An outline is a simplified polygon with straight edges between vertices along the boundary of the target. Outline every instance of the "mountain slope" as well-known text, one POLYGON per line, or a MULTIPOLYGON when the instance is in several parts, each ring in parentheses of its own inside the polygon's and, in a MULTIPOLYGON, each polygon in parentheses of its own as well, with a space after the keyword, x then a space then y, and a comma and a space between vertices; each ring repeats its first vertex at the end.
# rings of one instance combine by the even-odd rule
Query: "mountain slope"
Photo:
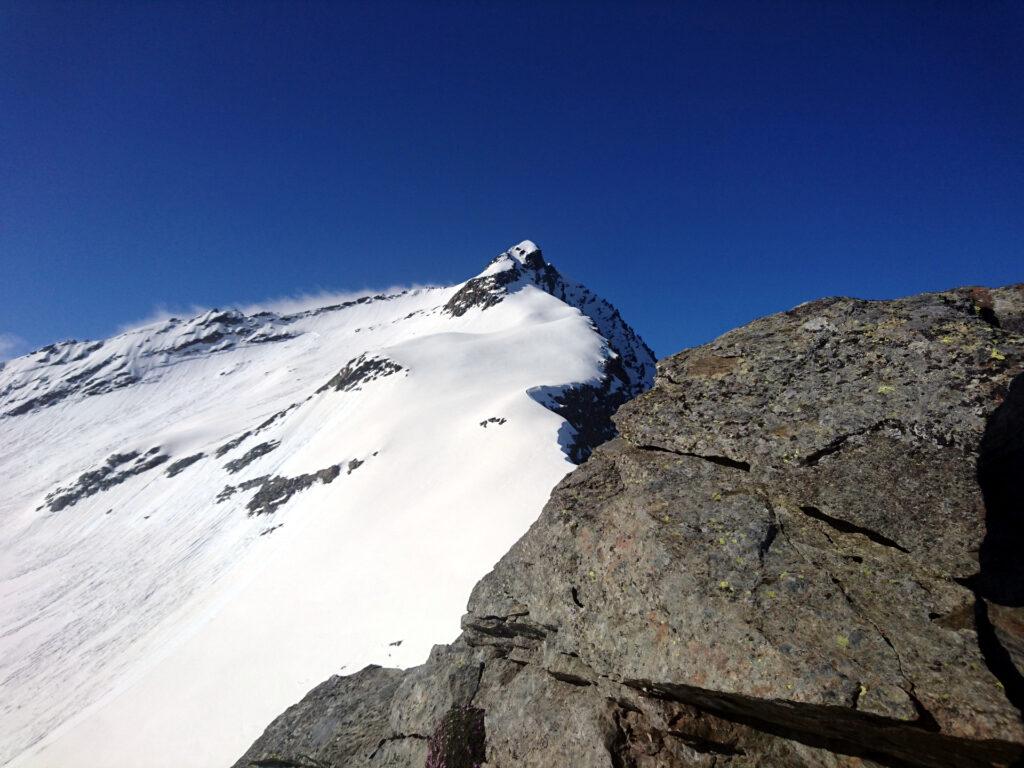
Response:
POLYGON ((121 766, 220 766, 233 760, 275 714, 324 676, 374 663, 405 665, 421 662, 432 644, 455 636, 467 591, 533 521, 553 485, 612 430, 607 418, 617 405, 651 385, 654 368, 651 352, 610 305, 558 274, 528 241, 497 257, 480 276, 461 285, 374 296, 294 314, 219 312, 142 327, 106 341, 57 343, 0 368, 0 471, 6 482, 0 506, 0 764, 57 766, 121 766))
POLYGON ((659 362, 657 384, 615 415, 621 433, 558 484, 538 520, 471 593, 460 639, 435 649, 425 666, 403 671, 372 667, 326 680, 270 724, 235 767, 310 765, 352 768, 486 765, 490 768, 879 768, 1003 768, 1024 765, 1024 524, 1024 284, 997 289, 968 288, 892 301, 821 299, 757 321, 659 362))

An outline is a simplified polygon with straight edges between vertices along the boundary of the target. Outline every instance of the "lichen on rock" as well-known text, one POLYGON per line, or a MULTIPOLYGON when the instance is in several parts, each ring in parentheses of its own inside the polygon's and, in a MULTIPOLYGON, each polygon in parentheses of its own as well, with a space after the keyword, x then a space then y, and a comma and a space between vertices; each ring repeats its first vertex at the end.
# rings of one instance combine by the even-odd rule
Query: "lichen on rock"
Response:
POLYGON ((604 444, 557 486, 536 523, 474 589, 457 643, 436 649, 424 666, 404 672, 384 719, 363 724, 388 731, 383 744, 420 746, 345 764, 424 766, 432 738, 455 706, 482 713, 487 768, 572 766, 610 768, 917 766, 931 768, 992 768, 1024 762, 1024 567, 1020 562, 1024 465, 1023 288, 969 288, 884 302, 829 298, 755 321, 706 345, 662 360, 654 389, 622 406, 615 419, 621 436, 604 444))

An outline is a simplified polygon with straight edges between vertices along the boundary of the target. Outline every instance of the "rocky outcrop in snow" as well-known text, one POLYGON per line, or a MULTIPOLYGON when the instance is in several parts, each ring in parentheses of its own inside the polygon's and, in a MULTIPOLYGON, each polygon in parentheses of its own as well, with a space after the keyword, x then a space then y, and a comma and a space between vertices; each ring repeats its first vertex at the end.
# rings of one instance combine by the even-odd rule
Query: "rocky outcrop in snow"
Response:
POLYGON ((1020 562, 1024 465, 1024 285, 993 290, 963 289, 887 302, 827 298, 766 318, 660 362, 656 388, 624 406, 615 418, 622 436, 604 445, 557 486, 539 520, 473 591, 459 640, 436 648, 426 665, 401 673, 379 669, 331 679, 268 728, 235 768, 259 765, 376 766, 459 765, 473 745, 434 738, 454 718, 479 710, 487 767, 639 768, 915 766, 969 768, 1019 765, 1024 758, 1024 569, 1020 562), (332 711, 374 712, 344 731, 318 701, 333 696, 332 711), (371 694, 356 689, 379 676, 371 694))
POLYGON ((397 298, 404 294, 386 295, 380 294, 285 316, 263 311, 249 316, 237 310, 222 311, 214 309, 189 319, 174 318, 128 331, 105 341, 64 341, 49 345, 0 366, 0 419, 28 414, 57 404, 69 398, 101 395, 140 383, 150 371, 185 358, 228 351, 246 346, 288 341, 302 334, 301 321, 326 312, 334 312, 355 306, 397 298))

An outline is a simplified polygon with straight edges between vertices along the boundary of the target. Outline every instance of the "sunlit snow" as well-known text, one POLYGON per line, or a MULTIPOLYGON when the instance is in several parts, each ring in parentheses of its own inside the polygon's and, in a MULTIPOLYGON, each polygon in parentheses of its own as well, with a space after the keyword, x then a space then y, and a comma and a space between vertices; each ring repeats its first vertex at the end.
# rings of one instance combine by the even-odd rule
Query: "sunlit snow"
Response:
MULTIPOLYGON (((423 662, 432 644, 454 639, 471 587, 534 521, 554 484, 572 467, 558 442, 563 420, 526 394, 530 389, 597 380, 610 353, 605 335, 617 333, 606 316, 598 322, 535 285, 518 285, 500 304, 454 317, 441 310, 460 286, 414 290, 291 315, 210 312, 195 318, 160 321, 102 343, 66 343, 7 362, 0 376, 0 764, 56 768, 219 767, 231 764, 275 716, 330 674, 354 672, 369 663, 404 667, 423 662), (269 514, 249 514, 258 484, 225 495, 225 489, 264 477, 292 479, 315 477, 269 514), (335 375, 364 353, 390 372, 347 383, 335 375), (201 453, 201 457, 168 476, 170 466, 201 453), (158 465, 130 474, 151 459, 158 465), (217 450, 248 433, 234 448, 217 450)), ((630 349, 649 366, 649 350, 630 349)))

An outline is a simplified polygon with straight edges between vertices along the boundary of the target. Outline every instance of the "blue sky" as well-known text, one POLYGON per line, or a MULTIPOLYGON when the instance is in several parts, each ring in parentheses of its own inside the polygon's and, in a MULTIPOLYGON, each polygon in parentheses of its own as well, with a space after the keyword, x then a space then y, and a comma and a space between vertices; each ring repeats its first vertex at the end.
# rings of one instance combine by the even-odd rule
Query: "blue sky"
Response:
POLYGON ((311 292, 464 280, 509 244, 533 238, 560 269, 611 299, 661 356, 704 341, 749 319, 827 294, 882 298, 966 284, 1024 281, 1024 3, 916 2, 588 2, 127 3, 0 1, 0 357, 64 338, 103 337, 161 307, 224 306, 311 292))

